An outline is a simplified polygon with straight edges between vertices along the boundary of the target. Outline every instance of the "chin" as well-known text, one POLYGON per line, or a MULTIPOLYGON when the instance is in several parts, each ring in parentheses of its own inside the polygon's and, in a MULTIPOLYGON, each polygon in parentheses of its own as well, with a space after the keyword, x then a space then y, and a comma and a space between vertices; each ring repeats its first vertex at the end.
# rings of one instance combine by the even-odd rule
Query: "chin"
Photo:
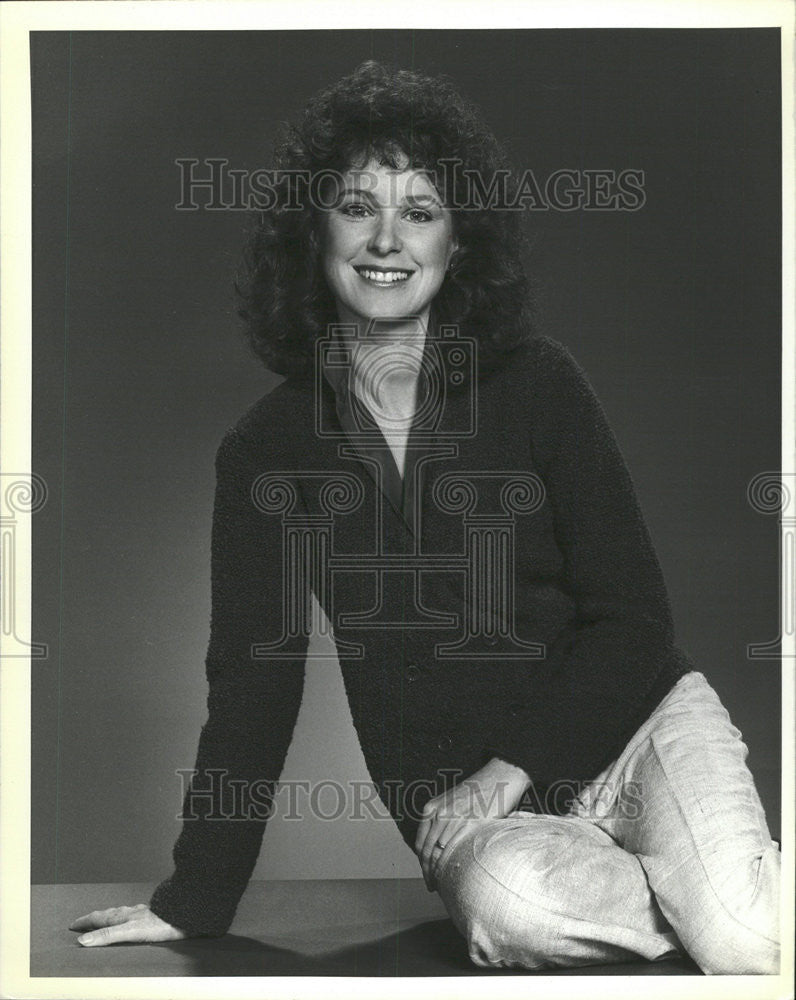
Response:
POLYGON ((378 294, 362 304, 366 310, 380 316, 398 315, 405 316, 418 316, 429 309, 431 302, 424 297, 421 301, 415 296, 382 296, 378 294))
POLYGON ((364 318, 367 323, 391 323, 403 329, 416 325, 420 326, 422 322, 421 317, 415 312, 410 311, 400 312, 391 311, 383 313, 375 313, 364 318))

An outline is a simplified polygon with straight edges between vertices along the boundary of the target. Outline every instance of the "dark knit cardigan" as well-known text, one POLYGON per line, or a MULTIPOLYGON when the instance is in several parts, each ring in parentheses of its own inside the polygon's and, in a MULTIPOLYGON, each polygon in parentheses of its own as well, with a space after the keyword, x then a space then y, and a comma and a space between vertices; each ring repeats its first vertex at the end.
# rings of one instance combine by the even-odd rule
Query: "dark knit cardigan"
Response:
MULTIPOLYGON (((288 379, 252 406, 225 436, 216 455, 217 480, 212 533, 212 618, 207 656, 208 716, 200 735, 192 790, 210 789, 212 769, 226 774, 221 803, 206 806, 188 791, 183 828, 173 850, 175 871, 155 889, 149 906, 160 918, 192 935, 220 935, 227 932, 258 856, 268 809, 243 809, 231 790, 256 788, 260 807, 278 782, 301 702, 307 635, 289 635, 278 658, 252 658, 252 645, 278 641, 285 628, 283 517, 252 501, 252 486, 263 473, 280 472, 299 484, 297 505, 287 513, 294 519, 320 516, 322 473, 354 473, 363 493, 356 510, 334 514, 333 552, 365 558, 375 552, 461 555, 465 548, 461 513, 435 503, 434 482, 441 475, 479 471, 484 492, 507 470, 533 473, 545 486, 539 509, 514 516, 514 632, 521 640, 543 645, 543 657, 499 658, 507 638, 491 638, 491 659, 435 656, 436 643, 457 641, 467 594, 467 576, 457 568, 420 573, 419 602, 428 611, 455 616, 456 628, 400 627, 414 599, 412 573, 384 574, 382 594, 376 593, 376 572, 333 572, 326 612, 332 622, 349 705, 370 775, 410 847, 424 801, 497 756, 524 769, 532 779, 537 807, 547 810, 546 788, 592 780, 617 754, 692 662, 674 643, 673 623, 663 576, 626 467, 602 409, 584 373, 561 343, 540 336, 517 352, 508 366, 482 375, 477 384, 477 434, 458 440, 456 456, 427 463, 420 485, 421 524, 417 539, 354 454, 339 454, 339 442, 318 433, 319 421, 334 421, 334 394, 329 386, 288 379), (381 600, 383 627, 341 623, 343 617, 375 608, 381 600), (348 655, 356 642, 364 653, 348 655)), ((451 413, 465 419, 472 392, 459 392, 445 401, 451 413)))

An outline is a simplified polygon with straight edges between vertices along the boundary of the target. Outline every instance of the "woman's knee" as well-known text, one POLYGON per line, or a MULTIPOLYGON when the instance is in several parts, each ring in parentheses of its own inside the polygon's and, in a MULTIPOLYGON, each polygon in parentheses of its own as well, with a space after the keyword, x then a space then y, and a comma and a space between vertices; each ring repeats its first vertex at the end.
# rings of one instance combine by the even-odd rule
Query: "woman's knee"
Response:
POLYGON ((779 973, 780 953, 779 914, 780 852, 773 846, 748 866, 740 866, 748 870, 744 886, 735 880, 731 883, 732 889, 717 890, 715 886, 707 887, 704 894, 692 893, 689 908, 679 915, 674 915, 672 921, 682 941, 704 973, 719 975, 775 975, 779 973))
POLYGON ((471 960, 479 966, 541 968, 577 963, 578 956, 566 953, 562 946, 568 939, 563 926, 572 901, 565 898, 569 881, 564 872, 571 851, 572 839, 557 820, 550 824, 545 819, 506 818, 485 824, 459 843, 445 863, 438 878, 439 893, 453 921, 466 940, 471 960))
POLYGON ((718 918, 696 938, 686 944, 686 948, 704 973, 708 975, 778 975, 780 970, 780 948, 778 942, 766 934, 745 925, 741 914, 741 920, 732 914, 724 919, 718 918))
MULTIPOLYGON (((485 824, 458 843, 439 871, 437 881, 439 893, 451 918, 465 939, 471 960, 481 967, 500 967, 506 964, 507 952, 512 951, 509 938, 516 933, 509 918, 511 903, 509 886, 511 861, 507 854, 514 853, 506 842, 510 838, 512 822, 506 819, 485 824)), ((541 964, 542 956, 527 955, 527 962, 541 964)), ((529 933, 524 936, 530 941, 534 940, 533 928, 528 928, 529 933)))

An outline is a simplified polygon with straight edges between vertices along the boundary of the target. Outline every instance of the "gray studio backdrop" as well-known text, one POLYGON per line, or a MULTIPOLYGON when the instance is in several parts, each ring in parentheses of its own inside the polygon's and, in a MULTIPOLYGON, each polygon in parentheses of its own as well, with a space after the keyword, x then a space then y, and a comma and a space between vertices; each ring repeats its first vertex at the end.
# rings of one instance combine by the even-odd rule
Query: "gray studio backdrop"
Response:
MULTIPOLYGON (((35 33, 31 39, 34 158, 34 469, 49 485, 48 503, 34 518, 34 634, 50 651, 33 669, 33 882, 155 881, 169 873, 183 789, 177 770, 191 768, 205 711, 204 659, 209 627, 209 549, 216 446, 245 408, 279 381, 247 353, 236 317, 232 281, 248 219, 242 211, 178 211, 180 158, 224 158, 236 169, 266 168, 276 123, 293 115, 312 93, 371 57, 448 75, 481 106, 518 166, 544 178, 557 169, 643 169, 646 203, 634 212, 529 212, 542 331, 566 343, 591 376, 630 466, 671 593, 679 639, 721 694, 750 747, 750 761, 776 833, 779 822, 779 663, 747 658, 747 644, 775 639, 778 631, 778 525, 749 506, 748 482, 780 463, 779 36, 773 30, 629 31, 35 33)), ((255 877, 417 876, 419 866, 389 820, 275 819, 269 824, 255 877)), ((337 664, 309 659, 305 699, 283 778, 294 780, 368 780, 347 709, 337 664)))

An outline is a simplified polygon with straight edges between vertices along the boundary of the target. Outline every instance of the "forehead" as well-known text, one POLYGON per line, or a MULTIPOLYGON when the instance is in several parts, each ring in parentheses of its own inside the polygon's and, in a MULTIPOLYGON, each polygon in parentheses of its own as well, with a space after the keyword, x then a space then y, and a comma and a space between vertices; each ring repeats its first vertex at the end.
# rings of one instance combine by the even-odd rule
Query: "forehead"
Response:
POLYGON ((406 156, 396 167, 386 165, 373 158, 362 165, 351 165, 342 175, 345 188, 366 192, 389 194, 399 197, 417 197, 428 196, 439 199, 439 194, 428 171, 408 167, 406 156))

